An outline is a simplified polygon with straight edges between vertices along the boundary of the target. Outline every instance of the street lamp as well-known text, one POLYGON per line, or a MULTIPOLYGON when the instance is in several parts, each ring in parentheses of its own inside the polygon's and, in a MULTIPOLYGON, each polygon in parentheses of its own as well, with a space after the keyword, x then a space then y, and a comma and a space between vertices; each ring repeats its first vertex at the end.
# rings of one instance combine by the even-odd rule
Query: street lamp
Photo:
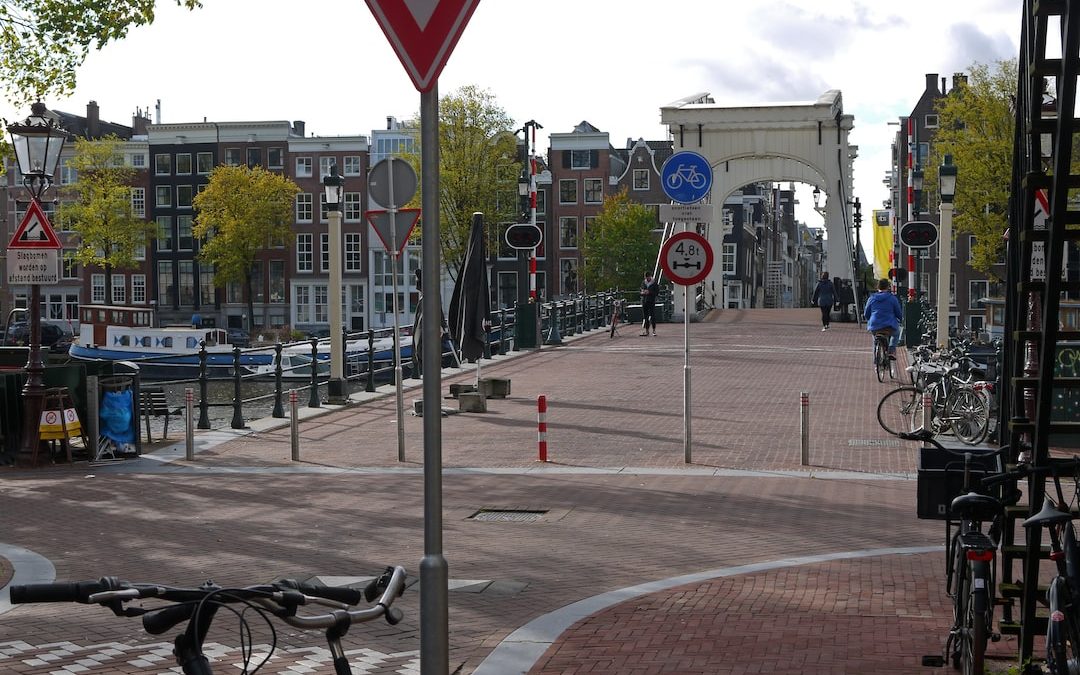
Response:
POLYGON ((338 174, 336 165, 331 167, 330 172, 323 180, 329 221, 329 253, 330 257, 328 299, 329 303, 330 337, 330 376, 327 389, 327 401, 332 404, 344 404, 347 398, 346 385, 344 377, 344 348, 342 326, 343 325, 341 296, 342 288, 342 235, 341 231, 344 178, 338 174))
MULTIPOLYGON (((23 184, 31 195, 32 202, 39 203, 43 193, 51 186, 66 134, 59 126, 57 117, 48 111, 42 103, 37 102, 32 105, 31 115, 23 121, 8 126, 23 184)), ((29 339, 29 354, 26 366, 27 379, 22 391, 24 416, 22 437, 17 459, 23 465, 34 463, 40 442, 38 432, 44 396, 44 365, 41 354, 40 325, 40 285, 31 283, 29 339)))
POLYGON ((937 343, 938 347, 947 347, 948 337, 949 282, 950 278, 953 204, 955 193, 958 169, 952 162, 952 156, 947 154, 939 168, 940 228, 938 243, 938 262, 937 343))

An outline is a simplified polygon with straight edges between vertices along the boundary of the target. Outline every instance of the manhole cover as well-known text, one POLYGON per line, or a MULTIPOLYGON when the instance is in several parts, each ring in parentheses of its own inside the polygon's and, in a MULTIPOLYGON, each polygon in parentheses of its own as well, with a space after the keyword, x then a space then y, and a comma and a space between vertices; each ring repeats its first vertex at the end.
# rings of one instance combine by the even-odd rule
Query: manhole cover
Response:
POLYGON ((468 518, 476 521, 497 522, 532 522, 538 519, 548 512, 545 510, 501 509, 480 509, 468 518))
POLYGON ((900 447, 901 444, 899 440, 895 439, 849 439, 848 443, 849 447, 900 447))

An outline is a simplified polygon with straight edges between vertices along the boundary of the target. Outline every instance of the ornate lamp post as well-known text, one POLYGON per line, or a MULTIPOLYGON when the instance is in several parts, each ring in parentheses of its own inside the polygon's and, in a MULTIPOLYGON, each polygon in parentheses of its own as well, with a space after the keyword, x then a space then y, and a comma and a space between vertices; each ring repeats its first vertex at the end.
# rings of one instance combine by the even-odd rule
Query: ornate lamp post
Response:
POLYGON ((337 173, 336 165, 323 180, 329 220, 329 250, 330 260, 328 297, 329 305, 330 337, 330 379, 328 383, 328 402, 332 404, 344 404, 347 397, 346 386, 344 376, 344 344, 342 330, 343 323, 341 298, 342 280, 342 235, 341 231, 344 178, 337 173))
MULTIPOLYGON (((41 102, 32 105, 31 115, 23 121, 14 123, 8 126, 23 184, 30 194, 33 203, 40 203, 41 196, 51 186, 66 134, 59 126, 55 115, 50 114, 41 102)), ((38 433, 44 395, 44 365, 41 354, 40 325, 40 285, 31 283, 30 306, 29 344, 30 350, 26 367, 27 379, 22 391, 24 416, 22 439, 17 458, 19 465, 33 464, 39 444, 38 433)))
POLYGON ((952 155, 945 155, 939 169, 940 227, 938 250, 937 324, 936 329, 938 347, 946 347, 948 342, 949 283, 951 274, 951 254, 953 205, 958 169, 952 162, 952 155))

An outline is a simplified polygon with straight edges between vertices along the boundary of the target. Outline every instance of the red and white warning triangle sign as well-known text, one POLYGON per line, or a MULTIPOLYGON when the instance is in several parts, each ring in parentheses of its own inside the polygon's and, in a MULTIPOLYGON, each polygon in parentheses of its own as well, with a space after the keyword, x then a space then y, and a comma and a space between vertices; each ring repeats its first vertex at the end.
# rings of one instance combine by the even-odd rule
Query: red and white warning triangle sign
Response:
POLYGON ((46 216, 39 203, 35 200, 30 202, 29 208, 8 244, 8 249, 61 249, 62 245, 46 216))
POLYGON ((416 87, 421 92, 429 91, 433 86, 474 10, 480 0, 365 0, 416 87))

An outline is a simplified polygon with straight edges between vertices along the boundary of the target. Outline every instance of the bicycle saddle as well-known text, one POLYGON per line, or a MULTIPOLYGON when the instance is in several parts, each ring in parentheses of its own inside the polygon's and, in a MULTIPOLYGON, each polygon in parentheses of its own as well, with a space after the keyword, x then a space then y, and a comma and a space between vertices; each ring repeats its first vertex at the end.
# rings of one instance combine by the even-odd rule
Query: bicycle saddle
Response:
POLYGON ((1022 523, 1024 527, 1039 526, 1064 523, 1072 520, 1072 515, 1059 510, 1049 498, 1044 498, 1043 507, 1039 512, 1023 521, 1022 523))
POLYGON ((982 521, 992 520, 1001 512, 1002 506, 998 500, 990 496, 969 492, 969 493, 957 496, 951 503, 950 512, 957 515, 961 518, 982 521))

